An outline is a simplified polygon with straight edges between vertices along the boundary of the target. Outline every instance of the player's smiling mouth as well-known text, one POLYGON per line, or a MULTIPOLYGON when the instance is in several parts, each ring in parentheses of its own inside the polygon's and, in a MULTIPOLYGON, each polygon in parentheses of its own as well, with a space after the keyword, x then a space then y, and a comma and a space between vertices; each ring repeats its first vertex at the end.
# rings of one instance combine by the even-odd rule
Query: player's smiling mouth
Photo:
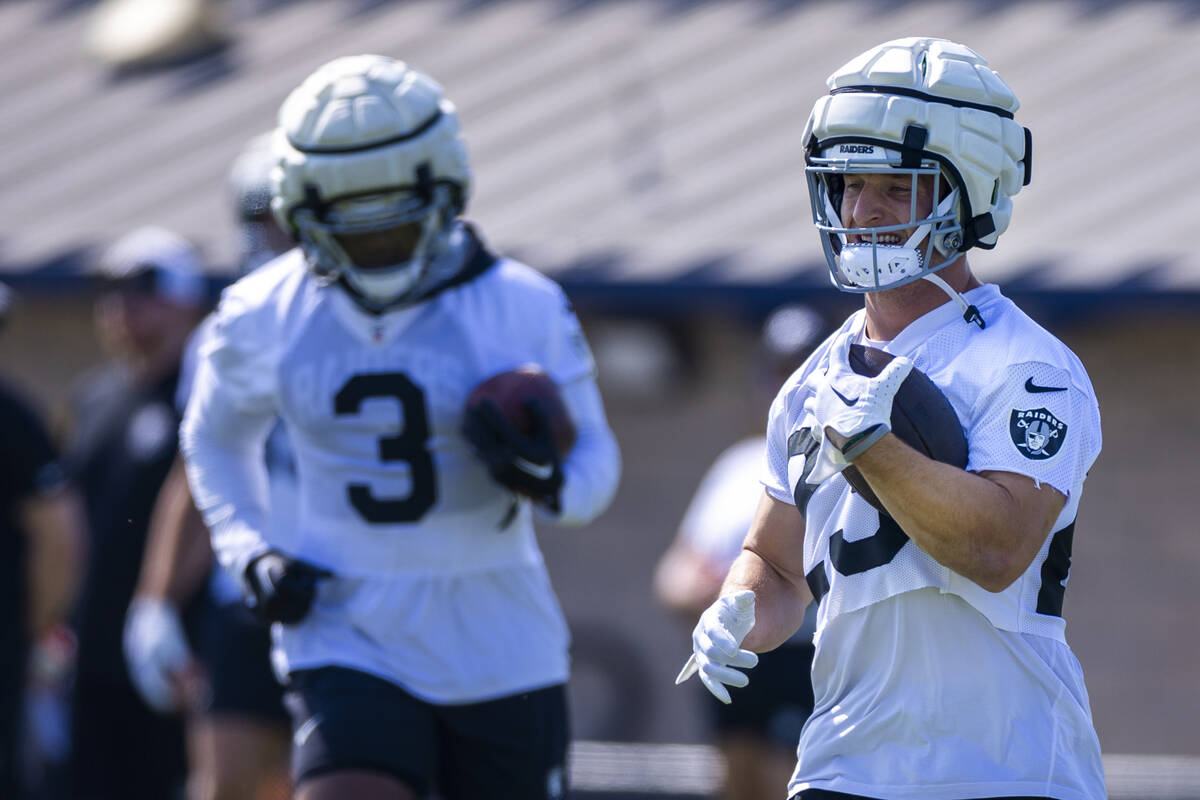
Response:
MULTIPOLYGON (((884 245, 901 245, 904 241, 904 237, 898 234, 885 233, 883 234, 877 234, 874 240, 874 243, 884 245)), ((873 243, 871 238, 861 234, 854 234, 849 237, 851 244, 869 244, 873 243)))

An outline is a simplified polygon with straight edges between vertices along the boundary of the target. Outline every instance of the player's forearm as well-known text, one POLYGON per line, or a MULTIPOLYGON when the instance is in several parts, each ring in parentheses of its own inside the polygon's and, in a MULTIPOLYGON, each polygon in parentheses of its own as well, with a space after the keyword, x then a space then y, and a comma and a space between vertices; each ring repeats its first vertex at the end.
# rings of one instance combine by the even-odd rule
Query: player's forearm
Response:
POLYGON ((805 610, 812 596, 806 585, 790 576, 786 576, 756 551, 747 548, 743 550, 733 564, 720 591, 721 596, 745 589, 755 591, 755 624, 742 643, 743 648, 756 652, 764 652, 775 649, 794 634, 803 622, 805 610))
POLYGON ((207 530, 192 500, 182 459, 175 463, 160 491, 151 519, 145 557, 136 594, 164 598, 180 608, 191 599, 199 589, 212 564, 212 553, 207 530))
POLYGON ((83 513, 78 496, 73 491, 65 490, 48 497, 31 498, 24 503, 21 510, 21 522, 29 543, 27 560, 29 596, 28 609, 28 628, 32 636, 39 636, 55 623, 64 619, 74 602, 77 593, 84 555, 85 542, 83 513))
POLYGON ((1028 513, 1005 487, 989 479, 924 457, 889 433, 858 458, 855 464, 885 507, 909 537, 923 550, 940 563, 991 591, 1001 591, 1020 575, 1028 565, 1034 553, 1026 553, 1030 532, 1024 528, 1032 524, 1028 513))
POLYGON ((682 615, 690 623, 717 599, 724 574, 717 574, 711 567, 711 560, 695 550, 682 540, 677 540, 662 557, 656 567, 653 583, 656 596, 665 606, 682 615))

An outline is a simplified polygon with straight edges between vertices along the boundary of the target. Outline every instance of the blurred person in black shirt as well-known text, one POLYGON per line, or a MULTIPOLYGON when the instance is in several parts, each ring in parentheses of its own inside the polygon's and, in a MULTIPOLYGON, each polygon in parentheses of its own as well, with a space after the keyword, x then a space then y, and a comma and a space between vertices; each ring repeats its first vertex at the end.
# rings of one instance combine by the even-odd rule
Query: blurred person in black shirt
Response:
MULTIPOLYGON (((0 776, 0 798, 22 797, 17 738, 31 645, 55 635, 69 607, 76 588, 83 536, 78 498, 69 485, 40 414, 5 380, 0 377, 0 655, 0 776)), ((0 284, 0 327, 6 319, 11 297, 7 289, 0 284)))
POLYGON ((176 456, 179 419, 176 398, 182 352, 188 336, 204 311, 207 292, 197 252, 186 240, 162 228, 141 228, 118 240, 101 259, 100 271, 106 285, 96 305, 98 331, 113 360, 84 383, 78 396, 68 466, 82 491, 92 540, 76 625, 79 648, 72 708, 72 797, 78 800, 165 800, 181 794, 185 775, 184 736, 179 718, 159 715, 146 705, 131 685, 122 651, 122 631, 125 613, 137 581, 149 522, 158 492, 176 456))
MULTIPOLYGON (((288 766, 292 724, 283 703, 283 688, 271 668, 269 627, 245 605, 239 584, 215 563, 207 530, 192 500, 182 462, 179 458, 163 485, 152 518, 139 582, 125 620, 124 650, 133 683, 148 704, 164 713, 183 711, 187 716, 189 800, 222 800, 286 796, 289 785, 288 766), (193 608, 192 624, 185 630, 182 609, 193 608)), ((228 182, 239 231, 239 274, 245 275, 292 247, 292 237, 280 227, 270 211, 270 170, 275 165, 268 134, 250 140, 233 164, 228 182)), ((271 523, 287 530, 294 529, 298 490, 293 451, 281 424, 277 424, 266 443, 271 523)), ((200 344, 214 320, 210 315, 197 329, 186 348, 180 384, 181 400, 189 388, 200 344)))

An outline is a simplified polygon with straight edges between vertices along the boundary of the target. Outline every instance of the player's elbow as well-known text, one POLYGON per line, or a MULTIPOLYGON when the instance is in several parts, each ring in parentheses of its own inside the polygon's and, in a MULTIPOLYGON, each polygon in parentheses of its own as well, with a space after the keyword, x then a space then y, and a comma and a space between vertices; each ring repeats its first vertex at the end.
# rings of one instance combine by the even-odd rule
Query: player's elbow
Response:
POLYGON ((980 561, 975 575, 971 576, 976 583, 989 592, 996 593, 1003 592, 1019 579, 1029 565, 1029 561, 1016 552, 1005 549, 998 549, 986 554, 980 561))

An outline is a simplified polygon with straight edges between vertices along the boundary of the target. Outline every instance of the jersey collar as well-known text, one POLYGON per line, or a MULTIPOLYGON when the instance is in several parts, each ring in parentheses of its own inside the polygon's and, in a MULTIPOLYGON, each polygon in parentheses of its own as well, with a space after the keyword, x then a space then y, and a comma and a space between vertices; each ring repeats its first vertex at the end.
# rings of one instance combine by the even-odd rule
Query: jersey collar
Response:
MULTIPOLYGON (((948 300, 944 303, 913 321, 885 346, 886 351, 895 355, 907 354, 914 351, 937 330, 948 324, 954 323, 971 325, 973 329, 980 330, 971 323, 964 322, 960 308, 954 301, 948 300)), ((994 284, 983 284, 963 294, 964 299, 983 310, 1001 297, 999 287, 994 284)), ((858 319, 855 325, 857 337, 865 337, 865 310, 860 310, 858 319)))

